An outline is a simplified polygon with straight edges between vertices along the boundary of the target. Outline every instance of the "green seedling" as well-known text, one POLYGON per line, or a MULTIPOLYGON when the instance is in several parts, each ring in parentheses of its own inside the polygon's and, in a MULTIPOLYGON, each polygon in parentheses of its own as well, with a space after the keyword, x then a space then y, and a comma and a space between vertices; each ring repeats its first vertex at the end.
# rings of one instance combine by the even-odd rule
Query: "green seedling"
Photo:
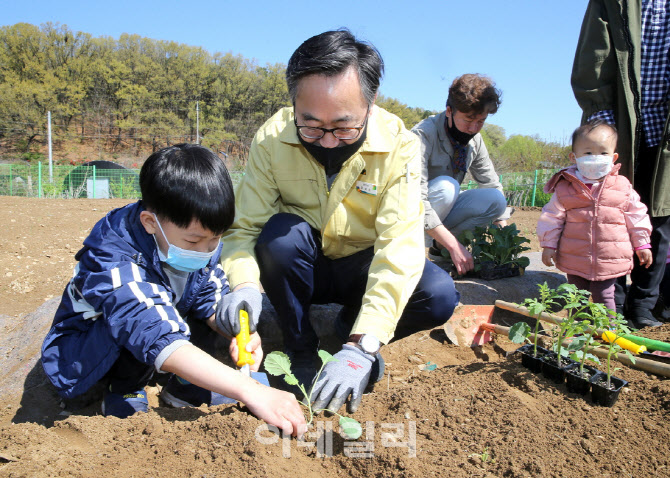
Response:
MULTIPOLYGON (((528 309, 531 317, 535 317, 536 321, 534 332, 533 349, 533 356, 537 357, 537 346, 540 321, 540 317, 542 313, 548 311, 551 306, 557 305, 556 300, 558 296, 557 292, 549 287, 546 282, 538 286, 540 298, 525 299, 522 305, 528 309)), ((530 342, 528 338, 530 334, 530 326, 524 322, 520 322, 515 324, 510 328, 509 337, 514 343, 522 343, 527 340, 530 342)))
POLYGON ((465 247, 469 249, 475 261, 475 271, 480 271, 481 263, 489 261, 497 265, 514 264, 521 268, 526 268, 530 263, 529 258, 519 254, 531 249, 523 244, 531 243, 527 238, 520 236, 515 224, 499 227, 492 224, 485 227, 478 226, 471 230, 467 230, 459 235, 459 240, 465 247))
POLYGON ((483 463, 495 463, 495 460, 489 452, 489 447, 485 447, 482 453, 475 453, 468 455, 468 458, 476 457, 480 459, 483 463))
POLYGON ((518 322, 510 327, 508 334, 508 338, 514 343, 518 344, 522 344, 526 342, 533 343, 529 338, 531 329, 529 325, 525 322, 518 322))
MULTIPOLYGON (((347 438, 354 440, 358 439, 362 433, 362 427, 358 421, 352 418, 346 417, 334 411, 326 409, 313 409, 310 395, 293 374, 291 370, 291 363, 289 358, 284 352, 274 351, 267 355, 264 363, 266 371, 274 376, 283 376, 285 382, 290 385, 298 387, 306 400, 298 402, 307 409, 309 418, 307 425, 311 424, 316 414, 322 411, 327 411, 339 416, 339 424, 343 432, 347 438)), ((317 382, 326 364, 330 362, 337 361, 332 355, 323 350, 319 350, 318 354, 321 359, 322 363, 314 381, 317 382)))
POLYGON ((571 351, 576 351, 581 344, 573 341, 566 347, 563 346, 565 340, 571 338, 577 333, 581 332, 587 329, 591 323, 589 319, 590 303, 590 292, 578 289, 574 284, 563 283, 556 289, 562 299, 566 302, 564 308, 568 313, 567 317, 563 320, 555 331, 554 336, 554 350, 557 355, 557 366, 561 367, 561 359, 568 356, 571 351))
POLYGON ((571 344, 570 348, 571 352, 570 357, 579 362, 579 376, 583 378, 584 370, 584 364, 587 359, 591 361, 600 364, 599 358, 588 351, 600 345, 594 339, 591 331, 603 328, 609 328, 609 323, 610 319, 614 314, 602 304, 598 303, 589 302, 588 306, 590 317, 590 321, 582 321, 583 327, 575 332, 580 333, 584 334, 575 338, 571 344))
POLYGON ((611 388, 611 374, 620 368, 611 368, 611 357, 619 352, 622 352, 626 354, 633 364, 635 364, 636 360, 633 354, 628 350, 624 349, 616 343, 619 338, 627 334, 631 333, 626 320, 621 314, 617 314, 613 311, 609 310, 607 312, 614 315, 609 317, 609 329, 615 336, 611 343, 607 344, 606 370, 607 376, 607 389, 611 388))

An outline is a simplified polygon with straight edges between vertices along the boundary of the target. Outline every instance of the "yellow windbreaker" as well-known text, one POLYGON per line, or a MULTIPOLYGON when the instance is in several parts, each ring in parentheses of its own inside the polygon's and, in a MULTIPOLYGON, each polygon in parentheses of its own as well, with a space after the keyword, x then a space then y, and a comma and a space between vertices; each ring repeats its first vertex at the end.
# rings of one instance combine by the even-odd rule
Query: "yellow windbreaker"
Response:
POLYGON ((324 169, 300 144, 294 123, 293 108, 283 108, 267 121, 258 131, 252 143, 246 173, 236 191, 236 217, 233 227, 224 235, 221 262, 232 288, 244 282, 259 282, 260 275, 254 252, 254 246, 262 228, 270 217, 281 212, 293 213, 303 218, 314 228, 321 232, 323 254, 332 259, 341 258, 374 246, 374 254, 360 312, 351 334, 370 333, 386 343, 392 338, 398 321, 423 272, 425 257, 423 233, 423 207, 420 196, 420 176, 421 164, 418 138, 406 129, 399 118, 375 106, 369 119, 366 139, 359 151, 345 162, 329 192, 324 169))

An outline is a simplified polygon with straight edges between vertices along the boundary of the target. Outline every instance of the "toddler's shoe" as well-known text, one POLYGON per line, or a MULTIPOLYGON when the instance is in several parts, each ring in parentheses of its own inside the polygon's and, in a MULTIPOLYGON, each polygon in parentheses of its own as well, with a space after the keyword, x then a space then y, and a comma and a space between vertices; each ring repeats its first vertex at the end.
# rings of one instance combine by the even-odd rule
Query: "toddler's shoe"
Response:
POLYGON ((103 416, 114 416, 120 418, 126 418, 137 412, 148 412, 148 402, 146 394, 144 390, 123 394, 113 392, 109 389, 105 394, 102 404, 102 412, 103 416))
POLYGON ((203 405, 212 406, 236 403, 236 400, 208 390, 193 384, 181 378, 176 375, 172 374, 162 391, 160 396, 162 400, 172 407, 197 407, 203 405))

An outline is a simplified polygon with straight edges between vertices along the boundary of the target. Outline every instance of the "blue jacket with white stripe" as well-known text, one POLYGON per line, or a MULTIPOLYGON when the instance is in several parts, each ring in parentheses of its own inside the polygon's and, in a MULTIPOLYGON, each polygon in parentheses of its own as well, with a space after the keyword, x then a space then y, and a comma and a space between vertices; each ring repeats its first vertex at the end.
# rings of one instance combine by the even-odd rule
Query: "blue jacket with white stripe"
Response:
POLYGON ((153 366, 156 358, 164 348, 177 340, 189 340, 190 330, 183 318, 205 320, 214 314, 217 303, 228 290, 228 282, 219 263, 221 245, 206 268, 189 274, 185 289, 178 303, 174 304, 176 296, 161 265, 154 238, 144 230, 139 218, 142 208, 141 201, 112 211, 97 223, 74 258, 78 261, 74 275, 64 292, 52 326, 43 343, 41 361, 46 374, 63 397, 70 398, 85 392, 104 376, 118 358, 122 349, 126 349, 140 362, 153 366))

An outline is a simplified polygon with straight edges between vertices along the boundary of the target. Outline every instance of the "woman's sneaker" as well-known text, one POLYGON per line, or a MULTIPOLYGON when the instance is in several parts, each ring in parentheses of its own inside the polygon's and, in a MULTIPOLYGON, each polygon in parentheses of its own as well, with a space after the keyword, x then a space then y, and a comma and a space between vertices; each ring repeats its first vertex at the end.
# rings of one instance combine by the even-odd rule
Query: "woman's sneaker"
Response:
POLYGON ((173 407, 197 407, 203 405, 212 406, 236 403, 236 400, 208 390, 193 384, 181 378, 176 375, 172 374, 160 395, 161 398, 164 402, 173 407))
POLYGON ((114 416, 120 418, 126 418, 137 412, 148 412, 148 402, 146 394, 144 390, 123 394, 112 392, 110 388, 105 394, 102 404, 102 412, 103 416, 114 416))

